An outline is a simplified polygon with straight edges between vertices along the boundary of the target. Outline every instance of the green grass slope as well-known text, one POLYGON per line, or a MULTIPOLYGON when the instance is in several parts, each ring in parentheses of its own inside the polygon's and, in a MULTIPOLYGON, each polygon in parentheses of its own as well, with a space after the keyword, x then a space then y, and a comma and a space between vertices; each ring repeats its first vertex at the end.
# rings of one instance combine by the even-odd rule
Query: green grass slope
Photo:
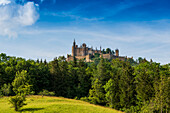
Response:
MULTIPOLYGON (((81 101, 72 99, 68 99, 60 97, 52 97, 44 96, 43 98, 40 96, 31 96, 27 97, 27 102, 26 100, 27 105, 21 108, 19 112, 30 113, 122 113, 122 112, 109 108, 96 105, 90 104, 86 102, 81 101)), ((16 113, 14 110, 14 108, 11 108, 11 104, 9 104, 8 99, 10 98, 6 97, 2 97, 4 98, 0 98, 0 113, 16 113)))

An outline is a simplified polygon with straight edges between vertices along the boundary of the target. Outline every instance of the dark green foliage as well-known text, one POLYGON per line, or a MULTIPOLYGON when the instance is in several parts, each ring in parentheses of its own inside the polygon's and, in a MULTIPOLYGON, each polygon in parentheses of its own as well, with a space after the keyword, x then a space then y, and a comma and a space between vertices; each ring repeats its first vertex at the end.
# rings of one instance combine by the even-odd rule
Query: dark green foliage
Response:
POLYGON ((111 107, 116 109, 119 108, 125 109, 129 108, 131 108, 129 107, 135 103, 135 90, 134 92, 135 87, 133 83, 134 81, 134 79, 133 74, 134 70, 130 65, 128 62, 119 61, 118 59, 112 61, 112 65, 111 66, 112 68, 110 72, 110 79, 106 84, 104 87, 106 92, 106 96, 107 104, 111 107))
POLYGON ((9 101, 13 106, 15 108, 15 112, 16 111, 20 110, 18 109, 25 105, 27 104, 25 102, 24 104, 25 98, 23 96, 19 96, 18 95, 11 97, 9 100, 9 101))
POLYGON ((166 66, 162 66, 162 70, 164 71, 161 71, 160 76, 160 80, 159 78, 157 82, 156 80, 156 83, 154 87, 155 89, 155 95, 154 102, 155 104, 154 108, 155 106, 154 110, 156 110, 162 112, 160 113, 167 112, 170 106, 170 99, 169 101, 170 97, 170 71, 168 67, 168 65, 164 65, 166 66))
POLYGON ((64 98, 67 94, 67 88, 69 87, 68 83, 69 85, 69 76, 67 72, 68 72, 68 64, 65 59, 64 57, 60 57, 59 59, 55 58, 54 61, 53 60, 50 64, 50 67, 51 79, 50 81, 52 88, 51 86, 51 90, 54 90, 56 92, 56 96, 64 96, 64 98))
POLYGON ((8 96, 10 94, 11 90, 11 85, 10 84, 6 85, 8 84, 4 84, 1 88, 2 93, 4 96, 8 96))
POLYGON ((129 63, 124 63, 123 61, 121 73, 119 81, 120 97, 120 103, 123 109, 124 108, 130 108, 130 106, 134 104, 135 99, 134 96, 135 98, 134 92, 136 92, 132 89, 135 89, 135 85, 133 84, 134 82, 134 78, 133 74, 134 70, 130 65, 129 63))
POLYGON ((38 93, 38 94, 43 96, 41 97, 46 96, 54 96, 55 94, 54 90, 53 92, 50 92, 47 90, 42 89, 44 90, 38 93))
POLYGON ((28 79, 29 81, 28 77, 29 77, 27 73, 28 72, 24 70, 20 72, 17 72, 15 78, 13 82, 12 81, 13 91, 14 91, 16 95, 10 98, 9 101, 13 106, 14 108, 15 106, 15 111, 18 111, 20 107, 21 108, 23 105, 27 105, 23 102, 26 101, 25 97, 30 93, 30 89, 31 85, 28 84, 28 79))
MULTIPOLYGON (((2 53, 0 56, 0 93, 4 95, 17 95, 11 99, 11 104, 19 106, 15 109, 17 110, 24 105, 25 95, 34 94, 29 92, 35 92, 36 95, 41 91, 41 95, 52 95, 48 92, 52 92, 55 91, 55 96, 63 96, 63 97, 80 99, 86 101, 96 104, 107 106, 130 113, 137 112, 148 112, 150 113, 155 112, 168 113, 170 103, 169 99, 170 91, 170 64, 165 65, 161 65, 152 61, 152 59, 150 62, 140 57, 136 62, 132 59, 127 59, 126 61, 122 61, 118 59, 114 59, 111 61, 101 58, 99 54, 95 54, 95 57, 93 58, 94 62, 88 63, 84 62, 84 60, 79 60, 73 59, 75 61, 67 62, 65 57, 63 56, 54 59, 53 61, 49 62, 41 60, 26 60, 22 58, 11 57, 6 55, 2 53), (8 93, 9 86, 3 84, 12 84, 11 89, 14 90, 8 93)), ((114 51, 108 49, 101 52, 105 53, 109 53, 114 54, 114 51)))
POLYGON ((90 79, 91 75, 87 74, 86 71, 86 63, 81 60, 78 62, 77 73, 77 81, 76 94, 78 95, 75 95, 79 98, 84 97, 88 95, 88 92, 91 86, 91 82, 90 79))
POLYGON ((110 65, 109 67, 109 62, 105 62, 103 58, 100 61, 100 62, 97 67, 97 71, 96 69, 93 74, 92 84, 92 88, 89 93, 90 97, 89 95, 89 99, 90 99, 92 103, 104 105, 106 104, 105 95, 105 91, 103 86, 104 86, 109 79, 109 71, 110 65))
POLYGON ((107 48, 106 51, 106 53, 111 53, 111 49, 109 48, 107 48))
POLYGON ((30 93, 30 89, 31 85, 30 86, 28 81, 29 79, 29 75, 28 77, 27 71, 23 70, 22 72, 17 72, 15 78, 13 82, 12 81, 13 91, 14 91, 16 95, 24 96, 24 97, 30 93))
POLYGON ((154 95, 154 89, 153 84, 154 86, 154 80, 157 80, 157 78, 159 75, 159 70, 156 69, 160 67, 156 67, 160 65, 155 64, 151 64, 148 62, 144 62, 146 63, 142 63, 138 65, 135 69, 135 80, 136 86, 137 98, 140 102, 144 102, 145 103, 146 101, 151 99, 154 95))
POLYGON ((105 52, 105 49, 102 50, 102 54, 109 54, 109 53, 114 55, 116 53, 114 51, 109 48, 107 48, 105 52))

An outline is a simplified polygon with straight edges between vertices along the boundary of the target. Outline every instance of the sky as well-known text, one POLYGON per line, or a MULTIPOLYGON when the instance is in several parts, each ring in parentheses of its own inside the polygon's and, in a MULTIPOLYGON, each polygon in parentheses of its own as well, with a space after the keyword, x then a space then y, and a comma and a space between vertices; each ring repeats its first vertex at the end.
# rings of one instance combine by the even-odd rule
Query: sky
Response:
POLYGON ((64 55, 71 54, 71 49, 74 38, 79 46, 83 43, 86 43, 89 47, 93 46, 93 48, 100 48, 100 46, 105 49, 110 47, 113 51, 118 48, 121 56, 127 56, 136 59, 139 57, 145 58, 148 60, 153 59, 154 62, 158 62, 162 64, 170 63, 170 1, 168 0, 0 0, 0 53, 5 53, 11 56, 22 57, 28 59, 46 59, 50 61, 57 57, 64 55))

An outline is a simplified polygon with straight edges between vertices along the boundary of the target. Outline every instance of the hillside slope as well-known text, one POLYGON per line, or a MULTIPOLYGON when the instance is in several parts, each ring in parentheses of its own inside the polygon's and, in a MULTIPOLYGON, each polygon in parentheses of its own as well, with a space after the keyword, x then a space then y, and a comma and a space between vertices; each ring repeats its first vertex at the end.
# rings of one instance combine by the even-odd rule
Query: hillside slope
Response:
MULTIPOLYGON (((31 112, 38 113, 122 113, 122 112, 109 108, 95 105, 91 104, 90 104, 86 102, 81 101, 72 99, 68 99, 61 97, 50 97, 46 96, 42 98, 41 96, 29 96, 31 97, 27 97, 27 105, 21 108, 20 113, 21 111, 25 113, 27 113, 31 112)), ((7 97, 2 97, 4 98, 0 98, 0 113, 15 113, 14 108, 11 108, 11 106, 8 101, 9 98, 7 97)))

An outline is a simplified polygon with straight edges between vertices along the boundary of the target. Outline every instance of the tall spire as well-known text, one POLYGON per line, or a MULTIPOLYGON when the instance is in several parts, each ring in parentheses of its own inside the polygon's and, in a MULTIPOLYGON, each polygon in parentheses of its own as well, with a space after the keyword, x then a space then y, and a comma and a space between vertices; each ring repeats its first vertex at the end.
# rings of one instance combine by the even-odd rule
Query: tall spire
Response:
POLYGON ((74 38, 73 46, 75 47, 76 43, 74 38))
POLYGON ((72 55, 74 58, 75 54, 75 50, 76 46, 75 38, 73 43, 72 50, 72 55))

